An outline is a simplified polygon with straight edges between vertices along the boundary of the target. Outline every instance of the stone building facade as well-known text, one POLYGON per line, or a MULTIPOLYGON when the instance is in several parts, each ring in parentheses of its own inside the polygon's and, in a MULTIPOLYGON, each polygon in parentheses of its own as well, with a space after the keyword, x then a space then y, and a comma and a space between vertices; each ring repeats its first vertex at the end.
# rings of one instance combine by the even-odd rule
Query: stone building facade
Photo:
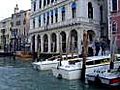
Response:
POLYGON ((87 33, 88 31, 89 39, 89 43, 93 43, 95 40, 95 39, 99 38, 103 36, 107 36, 107 0, 32 0, 31 3, 31 15, 30 22, 29 39, 31 42, 31 51, 35 52, 48 53, 54 54, 55 53, 60 53, 61 51, 64 53, 70 52, 81 53, 83 41, 83 33, 84 29, 87 33))
POLYGON ((30 25, 30 14, 31 10, 20 10, 20 12, 17 4, 16 7, 14 9, 14 14, 12 14, 11 19, 12 17, 11 24, 11 49, 12 51, 16 51, 21 50, 21 48, 23 44, 25 41, 26 37, 27 37, 30 25))
POLYGON ((0 49, 2 49, 3 51, 4 47, 8 48, 10 43, 11 33, 10 29, 11 27, 11 17, 7 18, 6 18, 0 21, 0 49))

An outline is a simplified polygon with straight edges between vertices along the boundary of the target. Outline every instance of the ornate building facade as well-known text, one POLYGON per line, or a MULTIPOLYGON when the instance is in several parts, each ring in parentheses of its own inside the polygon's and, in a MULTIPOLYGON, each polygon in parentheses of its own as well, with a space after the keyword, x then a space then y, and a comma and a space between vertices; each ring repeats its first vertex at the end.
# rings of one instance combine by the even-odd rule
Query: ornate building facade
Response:
POLYGON ((109 8, 108 7, 109 14, 109 18, 108 16, 109 24, 109 38, 111 38, 111 34, 112 35, 116 37, 116 41, 117 47, 118 48, 120 49, 120 0, 109 0, 109 4, 108 2, 109 8))
POLYGON ((95 39, 99 38, 103 36, 107 36, 107 32, 106 34, 107 28, 107 0, 32 0, 31 3, 31 17, 30 22, 29 39, 31 42, 31 51, 35 52, 48 53, 54 54, 55 53, 60 53, 61 51, 64 53, 72 52, 81 53, 83 41, 83 31, 84 31, 88 32, 89 38, 89 43, 93 43, 95 40, 95 39))

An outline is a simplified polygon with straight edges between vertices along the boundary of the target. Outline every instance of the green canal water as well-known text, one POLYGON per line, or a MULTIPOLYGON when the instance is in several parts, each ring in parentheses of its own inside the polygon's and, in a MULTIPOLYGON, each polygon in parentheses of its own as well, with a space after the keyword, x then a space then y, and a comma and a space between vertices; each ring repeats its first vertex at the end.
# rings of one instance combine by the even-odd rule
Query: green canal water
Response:
POLYGON ((37 71, 32 68, 31 63, 32 62, 25 62, 18 60, 14 60, 11 58, 0 58, 0 90, 120 90, 120 89, 109 88, 109 89, 104 88, 100 88, 93 86, 85 85, 79 80, 70 81, 66 80, 59 80, 52 76, 52 75, 51 71, 37 71))

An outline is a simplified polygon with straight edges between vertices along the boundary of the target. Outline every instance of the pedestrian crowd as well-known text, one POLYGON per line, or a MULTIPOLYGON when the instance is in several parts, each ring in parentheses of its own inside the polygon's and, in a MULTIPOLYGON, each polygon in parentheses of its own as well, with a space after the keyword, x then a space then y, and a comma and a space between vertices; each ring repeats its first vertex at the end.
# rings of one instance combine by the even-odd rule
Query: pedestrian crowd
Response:
POLYGON ((109 54, 109 45, 110 45, 109 41, 107 41, 103 38, 99 39, 101 40, 95 40, 95 42, 89 45, 88 46, 88 56, 94 56, 95 55, 96 56, 101 55, 105 55, 109 54))

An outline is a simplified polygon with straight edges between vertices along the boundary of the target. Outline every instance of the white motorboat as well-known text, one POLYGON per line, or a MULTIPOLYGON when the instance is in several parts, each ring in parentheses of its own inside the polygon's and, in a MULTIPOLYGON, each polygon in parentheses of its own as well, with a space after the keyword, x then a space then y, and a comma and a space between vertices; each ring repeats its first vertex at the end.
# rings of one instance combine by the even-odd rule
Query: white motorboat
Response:
MULTIPOLYGON (((68 64, 67 65, 63 65, 57 68, 53 67, 55 68, 52 68, 53 77, 54 76, 58 78, 60 77, 68 80, 80 79, 81 75, 82 64, 82 60, 80 60, 82 58, 76 58, 73 60, 68 60, 68 64), (77 63, 76 61, 77 59, 77 63), (79 60, 79 63, 78 61, 79 60)), ((101 67, 105 65, 108 65, 109 67, 110 56, 95 56, 91 57, 87 57, 86 64, 86 74, 90 72, 92 71, 90 70, 92 70, 96 67, 101 67)))
POLYGON ((92 70, 90 73, 86 74, 86 80, 89 81, 87 82, 91 84, 92 83, 99 84, 97 85, 101 84, 109 86, 116 86, 120 85, 120 62, 118 65, 117 63, 114 67, 114 69, 110 70, 109 71, 109 66, 98 67, 92 70))
MULTIPOLYGON (((60 56, 56 56, 49 58, 44 61, 34 62, 32 64, 34 69, 43 70, 49 70, 53 67, 57 68, 58 67, 59 59, 60 61, 60 56)), ((66 60, 66 55, 62 55, 62 59, 62 63, 66 63, 64 62, 63 61, 66 60)), ((68 58, 72 58, 72 55, 67 55, 68 58)), ((74 54, 74 56, 73 54, 74 58, 78 56, 79 55, 74 54)))

